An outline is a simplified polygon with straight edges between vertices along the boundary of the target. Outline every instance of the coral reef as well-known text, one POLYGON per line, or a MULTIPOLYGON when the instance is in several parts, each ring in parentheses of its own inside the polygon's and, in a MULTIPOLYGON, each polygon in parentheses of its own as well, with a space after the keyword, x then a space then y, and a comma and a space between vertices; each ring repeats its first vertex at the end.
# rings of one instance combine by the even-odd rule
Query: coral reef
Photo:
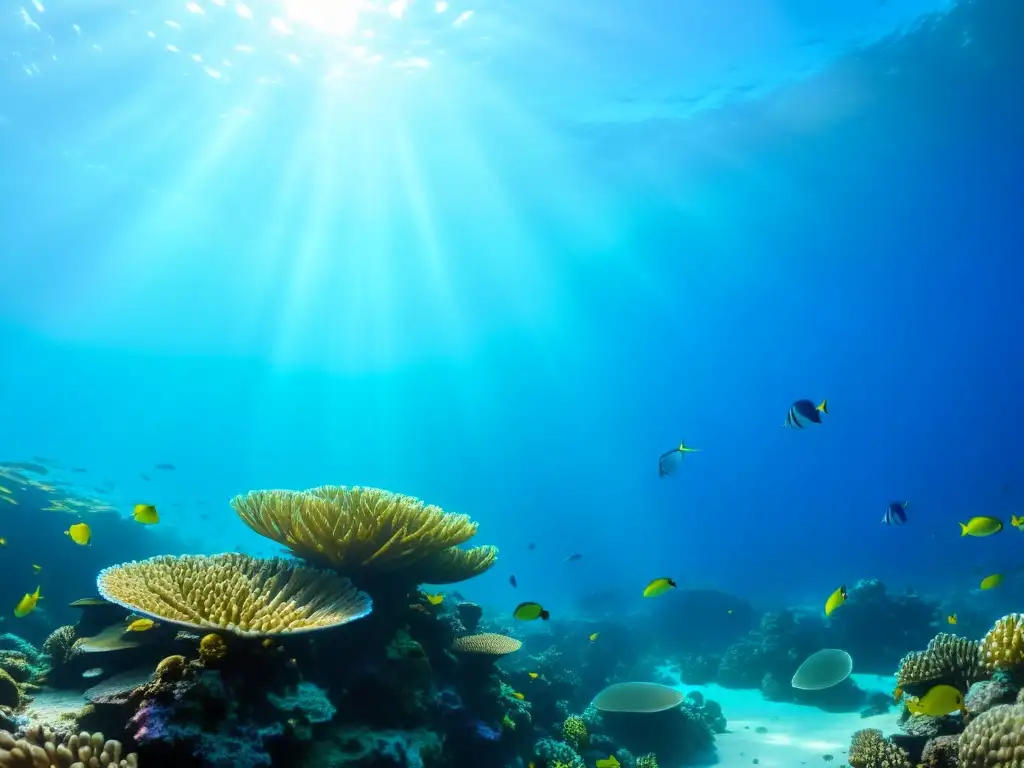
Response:
POLYGON ((1024 705, 998 705, 971 721, 959 739, 959 763, 962 768, 1016 768, 1024 762, 1024 705))
POLYGON ((302 559, 332 567, 363 584, 371 577, 383 575, 410 584, 426 583, 443 584, 462 581, 484 572, 496 562, 497 548, 486 546, 464 550, 456 548, 476 535, 478 525, 467 516, 448 513, 436 506, 426 505, 417 499, 373 488, 324 486, 304 491, 256 491, 234 498, 231 503, 240 518, 256 532, 281 544, 302 559))
POLYGON ((281 559, 261 560, 237 553, 210 556, 163 556, 106 568, 97 577, 97 587, 104 598, 129 610, 163 621, 195 629, 222 629, 240 636, 258 636, 301 633, 337 626, 368 616, 372 609, 371 599, 353 587, 350 581, 331 572, 297 565, 281 559))
POLYGON ((42 768, 51 766, 58 768, 136 768, 139 764, 136 753, 124 754, 121 743, 114 740, 105 740, 102 733, 91 733, 70 734, 59 742, 53 732, 35 727, 29 729, 23 739, 17 739, 6 731, 0 731, 0 765, 4 768, 42 768))
POLYGON ((980 643, 950 634, 940 633, 931 640, 924 651, 910 652, 900 661, 896 676, 896 687, 916 693, 922 692, 933 684, 947 684, 965 691, 974 682, 987 679, 990 675, 981 661, 980 643))
POLYGON ((956 768, 959 764, 959 737, 955 735, 943 735, 928 740, 923 749, 921 760, 921 765, 925 768, 956 768))
POLYGON ((864 729, 857 732, 853 735, 848 757, 851 768, 910 768, 908 753, 885 738, 880 730, 874 729, 864 729))
POLYGON ((981 641, 979 651, 981 662, 988 668, 992 670, 1003 669, 1013 669, 1021 665, 1024 660, 1024 615, 1013 613, 1000 618, 981 641))

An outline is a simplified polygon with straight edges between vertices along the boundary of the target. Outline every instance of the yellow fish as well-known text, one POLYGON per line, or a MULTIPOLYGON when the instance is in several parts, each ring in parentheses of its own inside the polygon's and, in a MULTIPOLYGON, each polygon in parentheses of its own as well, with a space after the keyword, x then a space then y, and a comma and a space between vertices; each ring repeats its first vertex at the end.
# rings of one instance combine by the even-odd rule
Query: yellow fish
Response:
POLYGON ((614 755, 611 755, 607 758, 597 760, 595 764, 597 768, 619 768, 620 764, 614 755))
POLYGON ((0 499, 1 499, 13 505, 18 505, 18 501, 9 496, 5 495, 0 495, 0 499))
POLYGON ((6 487, 0 486, 0 493, 7 494, 12 494, 12 491, 6 487))
POLYGON ((898 703, 902 700, 904 692, 901 687, 896 687, 893 691, 893 696, 894 702, 898 703))
POLYGON ((155 506, 147 504, 135 504, 133 512, 133 517, 136 522, 145 525, 151 525, 159 522, 159 516, 155 506))
POLYGON ((906 701, 906 707, 913 714, 922 714, 934 717, 938 717, 958 711, 966 716, 967 712, 964 702, 963 694, 957 689, 949 685, 941 684, 933 687, 921 697, 909 697, 906 701))
POLYGON ((1024 530, 1024 515, 1020 516, 1011 515, 1011 525, 1016 528, 1020 530, 1024 530))
POLYGON ((826 617, 844 604, 847 598, 847 592, 845 586, 841 586, 832 593, 826 602, 825 607, 825 613, 826 617))
POLYGON ((957 623, 957 617, 956 613, 951 613, 947 618, 947 622, 952 625, 956 625, 957 623))
POLYGON ((32 564, 32 567, 34 571, 38 573, 42 571, 42 567, 36 564, 32 564))
POLYGON ((432 605, 437 606, 443 603, 444 599, 444 595, 441 593, 433 594, 423 593, 428 602, 432 605))
POLYGON ((539 604, 534 602, 525 602, 520 604, 513 610, 513 617, 518 620, 529 621, 540 619, 546 621, 550 618, 550 613, 539 604))
POLYGON ((515 698, 519 700, 523 700, 525 699, 525 695, 519 692, 513 692, 512 695, 515 698))
POLYGON ((988 590, 999 586, 1003 582, 1004 578, 1002 574, 993 574, 984 578, 979 585, 981 590, 988 590))
POLYGON ((14 615, 20 618, 26 616, 34 611, 39 600, 44 598, 40 595, 41 587, 37 587, 36 591, 30 595, 26 593, 16 606, 14 610, 14 615))
POLYGON ((643 589, 643 598, 657 597, 669 591, 669 590, 678 587, 672 579, 667 577, 654 579, 643 589))
POLYGON ((986 516, 977 516, 972 518, 965 523, 959 523, 961 530, 961 536, 985 537, 995 534, 1003 530, 1003 524, 998 518, 986 516))
POLYGON ((91 538, 91 530, 88 524, 80 522, 72 525, 64 533, 69 536, 74 543, 83 546, 89 545, 91 538))
POLYGON ((539 673, 535 672, 529 672, 528 675, 531 679, 536 679, 539 677, 539 673))
POLYGON ((148 630, 154 627, 155 623, 152 619, 144 618, 140 618, 131 622, 125 629, 126 632, 139 632, 148 630))
POLYGON ((599 636, 599 633, 595 632, 596 633, 592 633, 589 637, 589 640, 592 642, 596 640, 599 636))
POLYGON ((6 546, 7 544, 7 540, 4 538, 0 537, 0 546, 6 546))

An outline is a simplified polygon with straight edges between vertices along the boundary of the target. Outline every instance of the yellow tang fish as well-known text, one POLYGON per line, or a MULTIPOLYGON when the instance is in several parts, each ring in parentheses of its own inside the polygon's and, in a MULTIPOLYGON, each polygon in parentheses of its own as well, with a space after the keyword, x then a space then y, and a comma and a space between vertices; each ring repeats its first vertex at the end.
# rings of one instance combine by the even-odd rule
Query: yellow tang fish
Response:
POLYGON ((531 679, 536 679, 539 677, 539 673, 535 672, 529 672, 528 675, 531 679))
POLYGON ((1003 581, 1005 577, 1001 574, 993 574, 986 577, 981 581, 979 586, 981 590, 989 590, 998 587, 1003 581))
POLYGON ((596 633, 592 633, 589 637, 589 640, 592 642, 596 640, 599 636, 599 633, 595 632, 596 633))
POLYGON ((133 512, 133 519, 137 522, 144 525, 151 525, 159 522, 159 516, 155 506, 148 504, 135 504, 133 512))
POLYGON ((957 625, 957 617, 956 613, 951 613, 947 618, 947 623, 953 625, 957 625))
POLYGON ((595 764, 597 768, 620 768, 620 764, 614 755, 611 755, 607 758, 597 760, 595 764))
POLYGON ((88 546, 91 540, 91 530, 88 524, 80 522, 72 525, 64 533, 69 536, 74 543, 83 546, 88 546))
POLYGON ((126 632, 139 632, 148 630, 152 628, 156 625, 152 619, 144 618, 140 618, 131 622, 125 629, 126 632))
POLYGON ((665 577, 652 580, 643 590, 643 598, 657 597, 677 587, 676 583, 671 578, 665 577))
POLYGON ((40 595, 41 587, 37 587, 36 591, 30 595, 26 593, 16 606, 14 610, 14 615, 19 618, 26 616, 34 611, 39 600, 44 598, 40 595))
POLYGON ((949 685, 942 684, 931 687, 921 698, 909 697, 906 701, 906 707, 913 714, 922 714, 934 717, 940 717, 958 711, 966 716, 967 712, 964 702, 963 694, 956 688, 949 685))
POLYGON ((959 523, 961 530, 961 536, 983 537, 993 535, 1003 530, 1003 523, 998 518, 986 516, 977 516, 972 518, 965 523, 959 523))
POLYGON ((441 593, 433 594, 423 593, 428 602, 432 605, 437 606, 443 603, 444 599, 444 595, 441 593))
POLYGON ((513 610, 513 617, 518 620, 529 621, 540 619, 545 621, 550 618, 550 613, 539 604, 534 602, 525 602, 520 604, 513 610))
POLYGON ((513 692, 512 695, 515 698, 519 700, 525 700, 525 696, 523 693, 517 692, 513 692))
POLYGON ((847 598, 847 592, 844 584, 835 590, 826 601, 825 608, 825 613, 826 617, 844 604, 847 598))
POLYGON ((1024 515, 1021 516, 1011 515, 1011 525, 1016 528, 1020 530, 1024 530, 1024 515))

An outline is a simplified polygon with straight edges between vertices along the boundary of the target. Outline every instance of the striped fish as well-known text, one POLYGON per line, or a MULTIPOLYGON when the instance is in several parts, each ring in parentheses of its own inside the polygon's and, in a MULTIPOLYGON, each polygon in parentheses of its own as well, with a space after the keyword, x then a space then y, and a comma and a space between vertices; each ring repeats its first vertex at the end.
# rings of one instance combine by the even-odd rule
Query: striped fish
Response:
POLYGON ((908 506, 909 502, 891 502, 887 508, 881 522, 890 525, 902 525, 907 522, 907 516, 905 511, 908 506))
POLYGON ((822 424, 821 414, 828 414, 827 407, 827 400, 823 400, 819 405, 815 406, 811 400, 798 400, 790 408, 783 426, 789 428, 803 429, 806 424, 822 424))

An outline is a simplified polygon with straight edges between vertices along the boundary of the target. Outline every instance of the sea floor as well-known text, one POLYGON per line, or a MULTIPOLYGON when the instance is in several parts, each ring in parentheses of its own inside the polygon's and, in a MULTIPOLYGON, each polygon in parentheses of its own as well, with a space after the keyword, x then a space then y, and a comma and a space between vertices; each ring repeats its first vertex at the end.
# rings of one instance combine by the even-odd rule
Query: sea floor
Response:
MULTIPOLYGON (((834 768, 847 763, 847 752, 852 734, 862 728, 877 728, 888 734, 895 730, 897 716, 895 709, 887 714, 864 718, 857 712, 836 714, 801 705, 765 701, 757 690, 732 690, 713 685, 701 686, 684 686, 685 691, 698 690, 721 705, 728 722, 728 732, 716 737, 718 760, 714 765, 720 768, 744 768, 755 764, 762 768, 798 768, 802 766, 828 766, 834 768), (827 763, 825 755, 831 755, 834 759, 827 763)), ((881 691, 888 693, 892 687, 892 678, 869 675, 852 675, 861 688, 869 692, 881 691)))

